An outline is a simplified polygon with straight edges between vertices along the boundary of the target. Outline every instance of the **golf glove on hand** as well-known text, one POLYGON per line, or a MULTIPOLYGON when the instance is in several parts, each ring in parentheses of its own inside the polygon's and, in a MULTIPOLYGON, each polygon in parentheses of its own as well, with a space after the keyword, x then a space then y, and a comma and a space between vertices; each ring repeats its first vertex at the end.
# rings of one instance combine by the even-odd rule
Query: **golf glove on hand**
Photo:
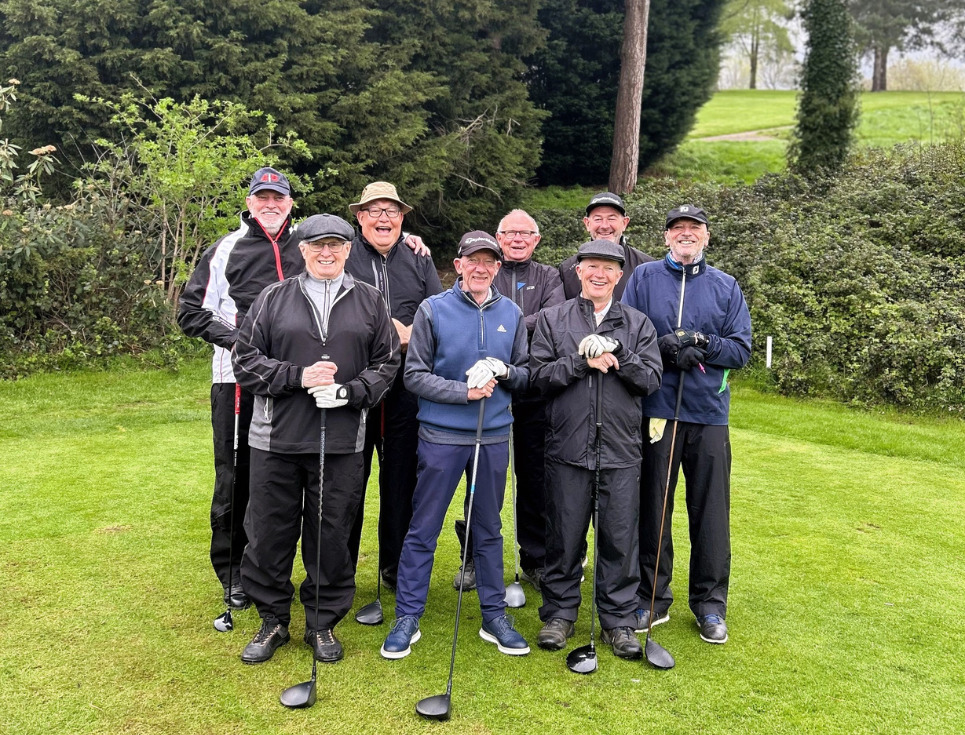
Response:
POLYGON ((680 349, 691 346, 704 349, 709 345, 709 338, 705 335, 699 332, 677 328, 674 333, 678 340, 680 349))
POLYGON ((649 423, 649 435, 651 444, 659 442, 663 436, 667 421, 667 419, 661 418, 650 418, 649 423))
POLYGON ((478 389, 482 388, 486 385, 494 378, 504 378, 508 377, 508 368, 501 360, 491 357, 487 357, 478 361, 466 372, 467 376, 467 384, 470 389, 478 389))
POLYGON ((693 369, 702 363, 705 358, 705 352, 693 346, 686 346, 679 350, 676 357, 676 366, 681 370, 685 371, 693 369))
POLYGON ((671 332, 658 338, 658 347, 664 362, 665 366, 675 366, 677 355, 681 346, 680 341, 676 334, 671 332))
POLYGON ((308 391, 315 399, 318 407, 323 409, 336 408, 347 405, 348 401, 348 389, 344 386, 336 383, 331 385, 311 387, 308 391))
POLYGON ((581 341, 578 347, 579 354, 589 359, 596 358, 607 352, 613 353, 619 348, 620 344, 617 340, 598 334, 590 334, 581 341))

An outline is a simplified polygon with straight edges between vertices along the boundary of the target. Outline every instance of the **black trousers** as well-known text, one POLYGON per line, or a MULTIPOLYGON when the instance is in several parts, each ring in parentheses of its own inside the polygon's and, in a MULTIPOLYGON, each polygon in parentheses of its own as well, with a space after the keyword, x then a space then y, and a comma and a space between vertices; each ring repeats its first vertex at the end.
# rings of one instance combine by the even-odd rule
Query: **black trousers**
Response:
POLYGON ((417 397, 403 388, 398 380, 380 405, 369 412, 363 456, 363 479, 362 498, 352 529, 350 543, 353 565, 357 565, 364 517, 364 496, 371 470, 373 452, 377 452, 379 461, 380 510, 378 522, 379 568, 386 580, 394 586, 397 578, 399 560, 404 539, 412 517, 412 501, 417 479, 418 447, 418 406, 417 397))
MULTIPOLYGON (((595 471, 546 460, 545 464, 547 525, 546 542, 546 563, 541 588, 544 603, 539 610, 540 619, 544 622, 555 617, 575 622, 581 601, 580 583, 582 574, 581 558, 593 508, 592 493, 595 471)), ((634 626, 638 587, 640 583, 638 540, 639 467, 619 469, 604 469, 600 471, 599 510, 597 533, 598 555, 593 569, 597 577, 597 605, 602 628, 634 626)))
POLYGON ((316 570, 316 555, 318 547, 319 457, 314 454, 284 454, 252 449, 251 476, 251 494, 245 524, 249 542, 244 555, 241 571, 244 588, 264 620, 275 618, 287 626, 291 620, 290 608, 294 590, 291 578, 299 534, 302 540, 302 559, 307 574, 300 588, 300 599, 305 608, 307 629, 333 628, 351 608, 355 591, 354 569, 348 545, 350 528, 360 502, 362 482, 362 454, 325 454, 324 490, 321 496, 322 530, 321 564, 316 570), (316 579, 319 585, 319 606, 315 609, 316 579))
MULTIPOLYGON (((714 613, 725 616, 731 564, 730 530, 729 525, 731 452, 728 426, 704 425, 681 422, 678 427, 672 467, 654 609, 660 612, 667 611, 673 600, 672 590, 673 546, 671 528, 675 491, 680 467, 684 474, 691 546, 689 588, 689 607, 697 617, 714 613)), ((644 441, 640 489, 641 501, 640 524, 640 561, 641 581, 639 593, 640 607, 649 609, 653 587, 653 574, 661 516, 664 489, 666 485, 673 423, 669 420, 663 438, 655 444, 644 441)))
POLYGON ((234 463, 235 399, 236 383, 213 383, 211 390, 211 418, 213 434, 215 481, 210 516, 211 534, 210 557, 215 572, 224 587, 239 580, 241 559, 247 540, 243 526, 249 495, 250 453, 248 443, 248 431, 252 418, 253 395, 242 390, 238 426, 238 445, 237 468, 234 463), (234 511, 232 515, 232 494, 234 498, 234 511))

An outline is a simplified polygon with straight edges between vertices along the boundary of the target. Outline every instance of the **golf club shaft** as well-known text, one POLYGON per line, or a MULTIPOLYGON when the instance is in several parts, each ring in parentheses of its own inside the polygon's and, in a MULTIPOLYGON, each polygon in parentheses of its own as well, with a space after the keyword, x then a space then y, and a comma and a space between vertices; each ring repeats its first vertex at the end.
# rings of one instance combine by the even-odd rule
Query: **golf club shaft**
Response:
POLYGON ((461 564, 460 584, 458 594, 449 672, 446 695, 450 697, 453 683, 454 667, 465 576, 465 565, 467 557, 469 542, 469 536, 477 473, 480 448, 484 421, 484 416, 486 397, 479 400, 479 408, 469 495, 469 499, 466 517, 466 542, 464 546, 461 564))
POLYGON ((591 650, 595 645, 595 625, 597 614, 596 607, 598 568, 598 553, 599 521, 598 515, 601 462, 602 456, 602 411, 603 389, 603 373, 598 371, 597 376, 595 418, 596 431, 595 436, 595 467, 593 487, 593 492, 594 560, 591 611, 591 619, 590 640, 591 650))
POLYGON ((239 440, 239 436, 241 401, 241 386, 236 381, 234 395, 233 457, 231 493, 229 505, 229 522, 228 526, 229 544, 229 551, 228 600, 226 606, 226 619, 230 621, 231 597, 233 584, 234 564, 233 551, 235 531, 234 526, 234 518, 236 494, 239 440))
POLYGON ((516 499, 516 490, 517 486, 516 479, 514 453, 514 430, 511 423, 509 438, 509 456, 511 481, 513 523, 513 544, 515 571, 515 582, 519 583, 519 562, 518 529, 516 499))

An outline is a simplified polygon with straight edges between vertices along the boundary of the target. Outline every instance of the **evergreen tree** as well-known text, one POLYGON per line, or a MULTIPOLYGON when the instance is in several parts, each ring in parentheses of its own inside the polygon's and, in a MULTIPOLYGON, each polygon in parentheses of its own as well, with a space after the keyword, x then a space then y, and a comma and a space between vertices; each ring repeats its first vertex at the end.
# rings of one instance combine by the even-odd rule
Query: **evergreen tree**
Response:
POLYGON ((788 153, 791 166, 802 174, 837 170, 844 162, 849 151, 858 117, 857 64, 851 22, 844 0, 808 0, 802 12, 805 29, 808 35, 806 58, 803 67, 795 133, 788 153))

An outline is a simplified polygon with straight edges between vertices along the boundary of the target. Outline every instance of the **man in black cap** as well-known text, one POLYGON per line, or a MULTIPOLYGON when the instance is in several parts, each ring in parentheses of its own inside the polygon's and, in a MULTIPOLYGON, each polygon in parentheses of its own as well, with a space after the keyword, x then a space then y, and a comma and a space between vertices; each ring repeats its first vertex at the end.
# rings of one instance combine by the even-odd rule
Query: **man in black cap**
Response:
POLYGON ((253 174, 239 228, 221 238, 203 253, 181 296, 177 323, 188 336, 201 338, 213 345, 211 407, 214 448, 215 482, 210 517, 212 532, 210 559, 224 590, 224 602, 232 608, 245 609, 250 603, 240 583, 239 571, 242 553, 247 542, 243 526, 249 493, 249 457, 248 430, 252 414, 253 397, 236 383, 229 354, 237 338, 239 328, 251 304, 262 290, 270 284, 301 272, 305 265, 295 242, 290 243, 292 199, 289 181, 285 175, 273 168, 263 167, 253 174), (237 454, 233 450, 237 431, 237 454))
POLYGON ((731 559, 729 521, 731 456, 728 426, 730 395, 727 379, 730 370, 744 366, 751 357, 751 321, 741 289, 734 278, 706 264, 703 253, 709 241, 708 219, 703 209, 687 203, 668 212, 664 239, 669 252, 663 261, 649 263, 633 272, 622 302, 649 315, 657 331, 665 372, 661 389, 643 401, 646 436, 640 483, 640 583, 636 630, 642 632, 669 619, 673 550, 670 526, 679 467, 684 471, 691 546, 689 586, 689 603, 704 641, 720 645, 727 641, 726 611, 731 559), (677 389, 686 376, 672 458, 670 454, 672 431, 664 431, 667 420, 674 419, 677 389), (664 536, 656 582, 653 578, 669 466, 670 480, 664 536))
POLYGON ((244 524, 249 540, 240 569, 244 588, 258 609, 263 624, 241 655, 243 663, 254 664, 270 660, 276 648, 288 642, 293 591, 290 574, 300 534, 306 575, 299 592, 306 616, 305 642, 313 648, 316 660, 334 663, 343 657, 343 649, 332 630, 351 608, 356 585, 348 540, 362 494, 364 433, 367 412, 381 401, 391 387, 400 363, 399 340, 379 291, 343 272, 355 231, 345 220, 330 214, 310 216, 295 232, 305 269, 299 276, 268 286, 254 302, 242 326, 233 351, 233 364, 239 383, 256 397, 248 441, 251 447, 251 496, 244 524), (320 543, 324 549, 318 569, 314 564, 320 543), (322 519, 322 538, 317 538, 319 513, 322 519), (324 456, 320 457, 322 433, 325 437, 324 456), (324 479, 319 477, 321 461, 324 465, 324 479))
MULTIPOLYGON (((614 289, 614 298, 619 301, 630 276, 637 265, 655 260, 651 256, 629 246, 624 233, 630 221, 626 213, 626 206, 621 197, 611 192, 603 192, 593 196, 587 206, 583 222, 592 240, 607 240, 619 245, 624 259, 623 273, 614 289)), ((562 262, 559 269, 563 283, 565 299, 570 299, 580 294, 582 286, 576 272, 577 256, 573 255, 562 262)))
POLYGON ((614 288, 621 277, 624 263, 623 247, 608 240, 595 240, 579 246, 576 271, 582 286, 580 296, 540 312, 531 347, 532 384, 547 400, 548 423, 545 454, 547 526, 546 553, 547 563, 542 582, 543 604, 539 612, 544 625, 538 636, 538 646, 550 650, 562 649, 573 632, 581 600, 581 556, 593 508, 594 481, 597 469, 596 432, 600 421, 599 511, 596 528, 599 559, 594 560, 597 577, 597 603, 604 641, 610 644, 615 655, 625 658, 641 658, 643 649, 633 633, 639 576, 637 535, 642 412, 639 398, 653 393, 661 383, 661 361, 654 328, 647 316, 614 300, 614 288))
POLYGON ((501 251, 495 239, 485 232, 473 231, 462 236, 454 266, 459 278, 451 289, 422 301, 413 324, 405 371, 405 387, 419 397, 419 473, 413 501, 413 514, 400 557, 396 601, 396 620, 380 651, 386 659, 403 659, 422 635, 418 625, 426 604, 435 548, 449 504, 464 472, 473 477, 474 455, 478 452, 470 527, 482 621, 480 636, 506 655, 524 655, 530 648, 506 614, 500 511, 506 483, 511 392, 525 387, 529 379, 526 328, 519 308, 492 287, 501 262, 501 251))

